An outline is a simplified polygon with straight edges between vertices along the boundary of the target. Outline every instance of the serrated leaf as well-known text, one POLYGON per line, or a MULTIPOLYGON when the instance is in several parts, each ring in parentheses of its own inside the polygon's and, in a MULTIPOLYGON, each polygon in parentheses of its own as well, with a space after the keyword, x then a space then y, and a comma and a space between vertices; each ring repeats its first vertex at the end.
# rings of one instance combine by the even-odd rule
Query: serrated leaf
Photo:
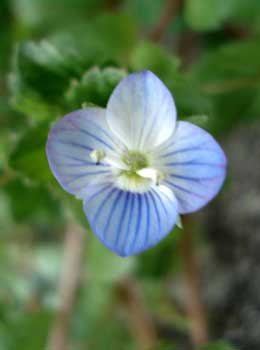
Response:
POLYGON ((83 103, 87 104, 91 103, 100 106, 105 107, 108 99, 113 90, 120 80, 126 76, 126 71, 122 69, 117 68, 109 67, 102 69, 97 67, 93 67, 84 74, 80 80, 72 80, 68 89, 65 95, 65 99, 71 108, 79 108, 83 103))
MULTIPOLYGON (((64 94, 72 80, 79 80, 82 75, 91 67, 95 65, 104 67, 114 65, 121 63, 125 65, 129 54, 137 39, 136 27, 130 18, 122 14, 115 15, 109 14, 95 17, 94 19, 83 24, 75 25, 69 30, 57 32, 49 37, 38 42, 27 41, 22 43, 16 48, 13 63, 12 73, 10 80, 11 100, 15 109, 26 115, 35 116, 39 119, 43 119, 47 115, 55 118, 58 112, 65 110, 64 94)), ((107 84, 103 87, 99 86, 95 86, 92 90, 98 90, 94 96, 99 102, 104 104, 106 97, 114 84, 114 80, 117 74, 121 76, 120 69, 118 69, 118 74, 108 69, 103 74, 107 84)), ((95 101, 86 101, 85 99, 80 103, 85 102, 95 103, 95 101)), ((98 85, 103 80, 100 77, 98 85)), ((92 92, 90 98, 94 97, 92 92)))
POLYGON ((53 55, 49 55, 46 51, 46 49, 41 42, 37 44, 29 41, 20 44, 16 49, 13 64, 13 79, 16 80, 16 94, 18 90, 27 88, 38 93, 49 101, 49 103, 56 101, 62 93, 66 86, 66 83, 68 79, 68 72, 58 65, 57 61, 53 57, 53 55))
POLYGON ((137 35, 136 26, 132 19, 125 15, 121 14, 102 14, 89 21, 68 27, 65 31, 58 31, 49 37, 49 42, 62 52, 64 59, 70 63, 78 72, 80 76, 88 69, 93 66, 99 65, 103 67, 113 62, 125 64, 129 54, 133 48, 137 41, 137 35))

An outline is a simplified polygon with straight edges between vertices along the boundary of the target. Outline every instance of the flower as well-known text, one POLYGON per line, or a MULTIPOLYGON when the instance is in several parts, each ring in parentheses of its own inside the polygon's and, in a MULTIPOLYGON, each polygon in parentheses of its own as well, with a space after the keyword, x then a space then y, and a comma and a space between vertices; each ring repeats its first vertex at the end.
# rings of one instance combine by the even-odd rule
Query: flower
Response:
POLYGON ((176 122, 176 109, 172 96, 164 84, 150 70, 131 74, 121 81, 111 95, 106 109, 98 108, 89 108, 76 111, 66 116, 55 125, 50 132, 47 144, 47 155, 50 167, 57 180, 66 191, 82 198, 84 203, 84 211, 93 230, 101 242, 120 256, 127 256, 139 253, 156 244, 169 233, 177 222, 180 214, 191 213, 201 208, 217 194, 224 182, 226 170, 226 158, 221 148, 210 134, 197 126, 185 121, 176 122))

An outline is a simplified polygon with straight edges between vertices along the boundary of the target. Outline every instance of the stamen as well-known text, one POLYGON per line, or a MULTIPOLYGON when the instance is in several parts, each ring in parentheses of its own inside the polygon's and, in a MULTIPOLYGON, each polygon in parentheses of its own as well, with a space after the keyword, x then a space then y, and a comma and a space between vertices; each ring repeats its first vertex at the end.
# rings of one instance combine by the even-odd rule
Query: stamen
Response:
POLYGON ((151 179, 158 187, 160 184, 165 178, 166 177, 164 173, 156 169, 152 168, 144 168, 137 171, 137 174, 145 178, 151 179))
POLYGON ((183 229, 182 220, 180 215, 179 214, 177 218, 176 225, 181 229, 183 229))
POLYGON ((104 150, 100 149, 96 149, 90 152, 90 158, 98 165, 106 156, 106 154, 104 150))

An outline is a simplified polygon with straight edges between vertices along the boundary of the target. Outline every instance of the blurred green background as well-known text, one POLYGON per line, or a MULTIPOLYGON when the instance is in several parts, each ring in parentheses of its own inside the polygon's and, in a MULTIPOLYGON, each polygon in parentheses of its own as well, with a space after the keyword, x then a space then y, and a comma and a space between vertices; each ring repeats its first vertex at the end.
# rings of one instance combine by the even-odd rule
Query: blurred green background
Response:
POLYGON ((260 112, 260 0, 0 0, 0 350, 122 350, 260 350, 260 261, 259 257, 260 243, 257 237, 260 233, 260 112), (172 92, 177 106, 179 118, 188 120, 205 128, 215 135, 229 156, 229 172, 225 187, 219 197, 204 210, 184 219, 184 230, 176 229, 156 247, 138 256, 125 259, 117 257, 101 245, 90 231, 81 209, 81 202, 63 191, 50 173, 45 154, 45 147, 48 131, 53 122, 68 112, 89 105, 105 106, 114 87, 127 73, 145 69, 151 70, 161 78, 172 92))

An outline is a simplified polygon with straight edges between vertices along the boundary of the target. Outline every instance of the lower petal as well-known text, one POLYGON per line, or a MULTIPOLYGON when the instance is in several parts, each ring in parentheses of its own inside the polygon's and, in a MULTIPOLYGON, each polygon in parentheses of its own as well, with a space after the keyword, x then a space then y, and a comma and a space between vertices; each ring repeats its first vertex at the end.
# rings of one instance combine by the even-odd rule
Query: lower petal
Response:
POLYGON ((117 254, 121 256, 127 256, 139 253, 155 245, 170 232, 178 217, 177 210, 177 202, 172 192, 164 186, 159 186, 151 188, 148 192, 140 194, 121 190, 110 183, 105 183, 89 186, 84 202, 84 211, 94 232, 102 243, 117 254))
POLYGON ((199 209, 209 202, 219 191, 224 181, 226 174, 226 158, 224 152, 211 135, 202 129, 188 122, 178 122, 176 130, 172 137, 165 144, 160 146, 156 151, 155 163, 166 175, 165 184, 172 189, 178 201, 178 211, 182 214, 193 212, 199 209))

